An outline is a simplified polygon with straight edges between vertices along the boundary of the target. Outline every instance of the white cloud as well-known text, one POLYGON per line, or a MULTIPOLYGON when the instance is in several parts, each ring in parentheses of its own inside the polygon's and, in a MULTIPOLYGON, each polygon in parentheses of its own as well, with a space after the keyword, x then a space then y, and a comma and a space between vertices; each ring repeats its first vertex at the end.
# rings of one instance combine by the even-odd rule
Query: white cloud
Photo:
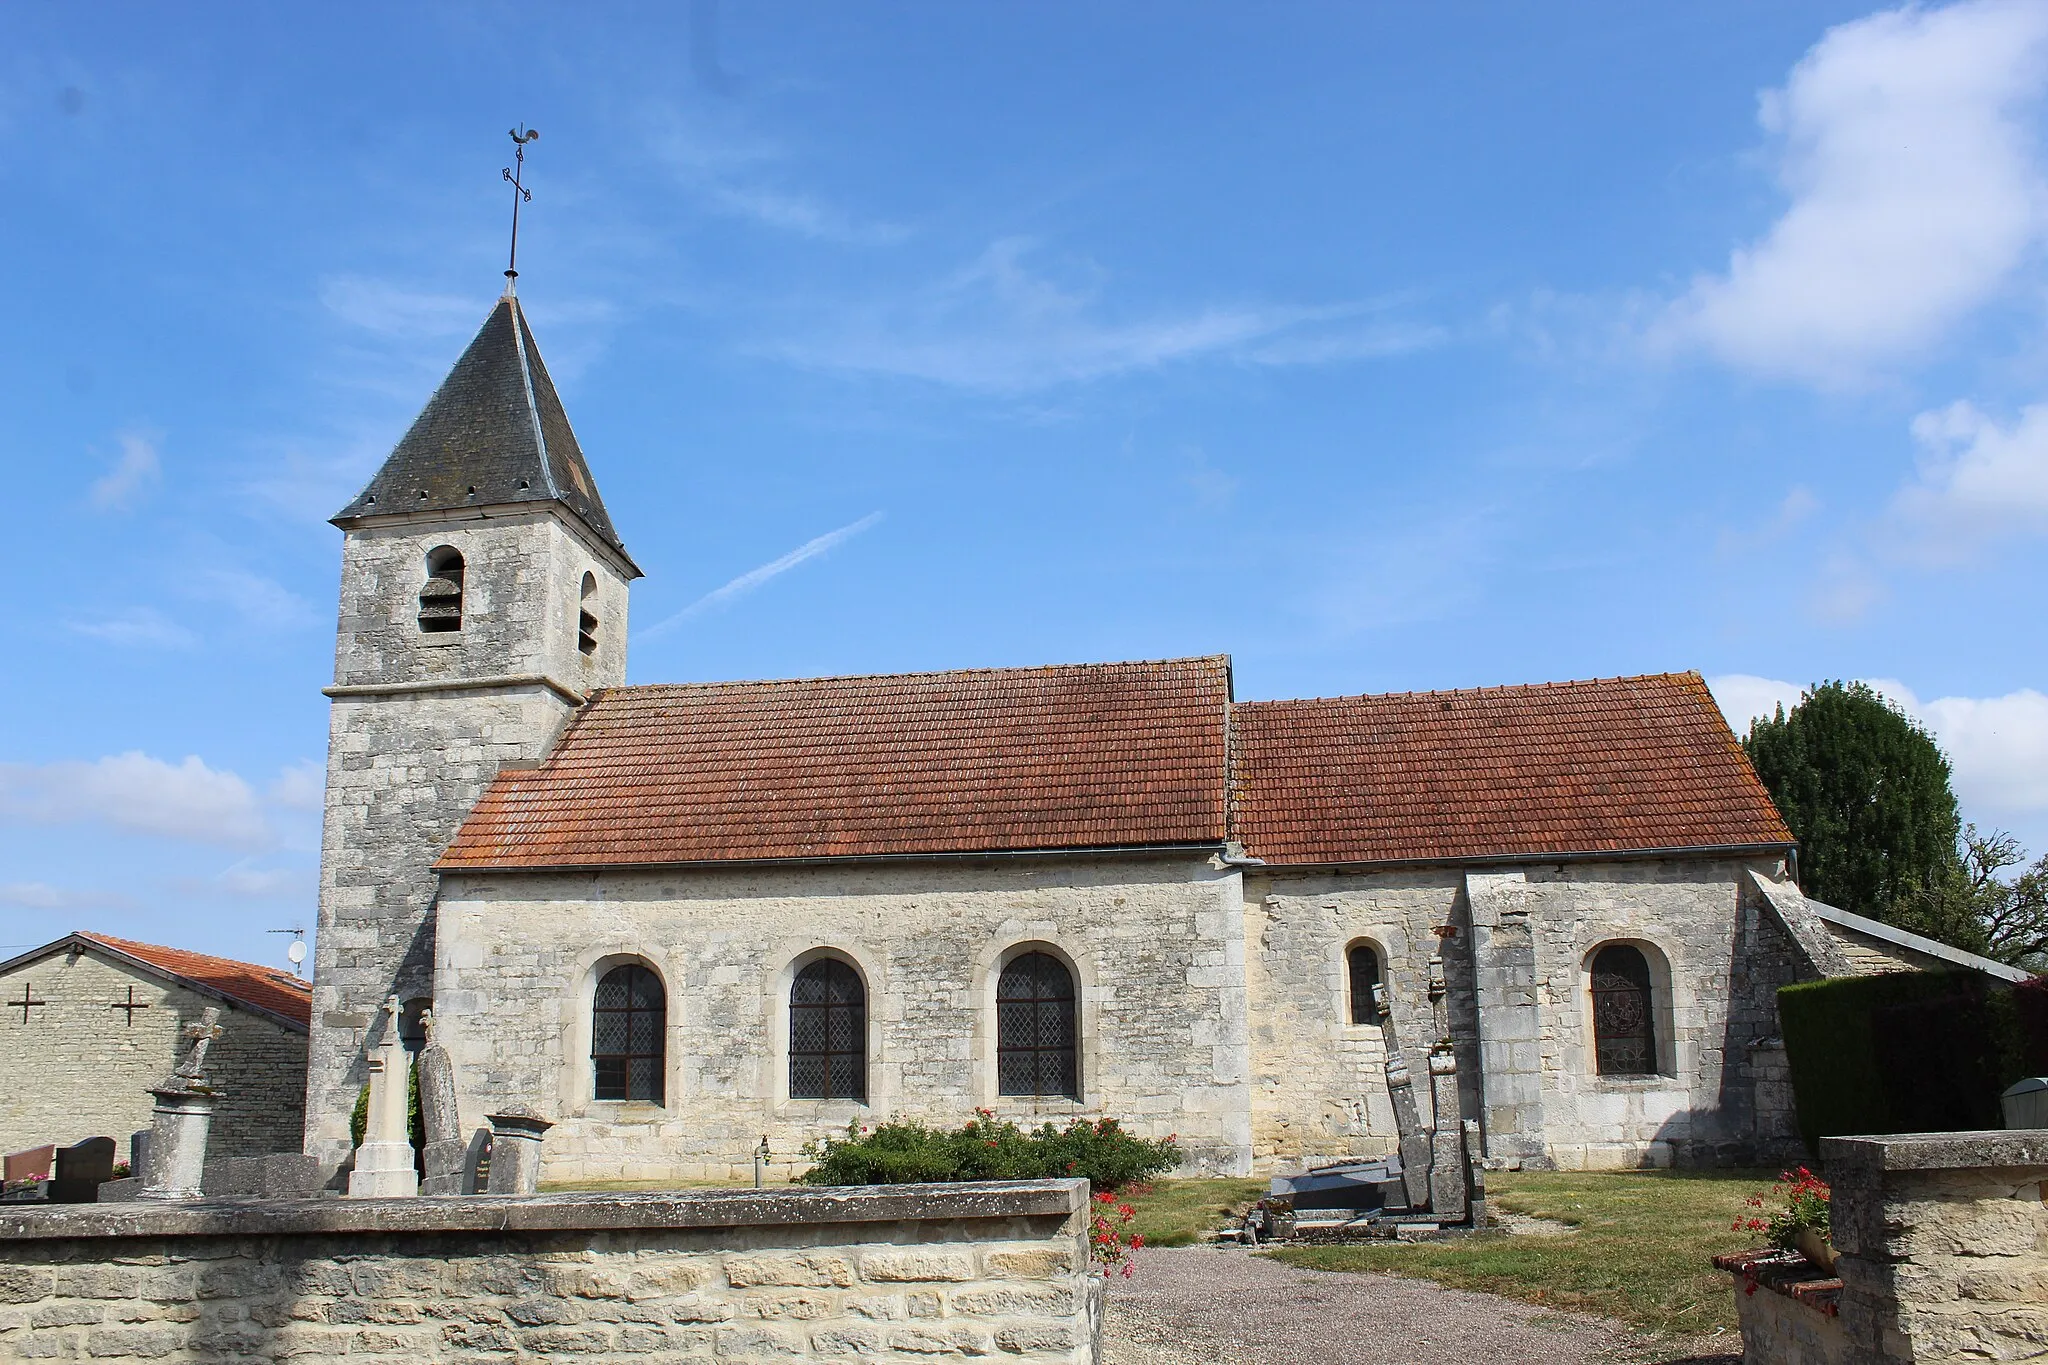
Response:
POLYGON ((680 611, 638 634, 637 638, 644 641, 666 632, 683 621, 709 610, 724 606, 780 575, 815 557, 824 554, 879 522, 884 513, 877 511, 852 523, 814 538, 779 558, 740 575, 698 599, 680 611))
POLYGON ((967 267, 921 291, 881 307, 852 311, 835 324, 807 321, 801 334, 765 348, 795 363, 842 371, 900 376, 993 393, 1014 393, 1117 375, 1205 357, 1228 356, 1263 364, 1325 364, 1382 356, 1437 343, 1439 332, 1356 321, 1373 306, 1211 306, 1178 313, 1130 319, 1105 316, 1102 271, 1086 264, 1072 265, 1064 282, 1029 263, 1034 245, 1023 238, 996 240, 967 267))
MULTIPOLYGON (((1911 689, 1895 679, 1866 679, 1871 687, 1928 728, 1951 759, 1955 791, 1967 812, 2014 813, 2048 811, 2048 696, 2030 688, 1991 698, 1945 697, 1922 702, 1911 689)), ((1797 683, 1732 673, 1707 680, 1731 727, 1744 734, 1751 719, 1769 716, 1777 704, 1790 709, 1804 690, 1797 683)))
POLYGON ((839 243, 885 245, 899 241, 908 236, 907 230, 895 224, 861 221, 813 198, 753 185, 712 185, 705 190, 711 203, 723 211, 808 238, 839 243))
POLYGON ((188 649, 198 645, 198 635, 150 608, 133 608, 101 620, 66 622, 66 628, 72 632, 118 646, 129 647, 188 649))
POLYGON ((127 831, 212 844, 263 846, 273 841, 271 826, 254 792, 238 774, 211 768, 195 755, 175 764, 135 751, 91 761, 70 760, 44 764, 0 763, 0 817, 28 824, 102 823, 127 831))
POLYGON ((2048 192, 2037 160, 2031 106, 2048 82, 2048 7, 2035 0, 1977 0, 1934 10, 1910 5, 1832 28, 1792 71, 1785 86, 1761 97, 1760 122, 1772 139, 1778 177, 1791 203, 1762 239, 1734 251, 1725 274, 1701 277, 1667 311, 1653 334, 1665 344, 1695 344, 1744 369, 1831 384, 1852 382, 1876 364, 1913 354, 1994 293, 2041 238, 2048 192))
POLYGON ((337 276, 324 281, 320 288, 320 303, 337 318, 372 332, 409 339, 460 334, 472 330, 482 321, 476 297, 411 289, 386 281, 358 276, 337 276))
POLYGON ((310 603, 274 580, 242 570, 228 569, 197 570, 187 576, 185 586, 190 595, 203 600, 220 602, 230 606, 248 623, 266 628, 279 629, 305 624, 315 619, 310 603))
POLYGON ((251 866, 245 859, 209 877, 172 879, 171 886, 182 894, 198 898, 228 897, 256 901, 309 900, 317 893, 318 875, 316 869, 309 867, 264 868, 251 866))
POLYGON ((1918 549, 1940 557, 1964 556, 2003 536, 2048 533, 2048 404, 2029 405, 2010 426, 2002 426, 1966 401, 1919 415, 1911 428, 1924 453, 1918 481, 1901 490, 1892 507, 1918 549))
POLYGON ((0 883, 0 905, 39 910, 56 910, 128 908, 135 904, 132 898, 116 892, 61 887, 45 882, 22 882, 0 883))
POLYGON ((302 811, 319 811, 323 807, 325 788, 325 765, 318 760, 308 758, 284 768, 270 786, 267 795, 272 802, 287 809, 302 811))
POLYGON ((129 510, 161 480, 160 456, 155 439, 145 434, 127 433, 117 437, 122 452, 113 469, 94 482, 90 491, 92 507, 103 512, 129 510))

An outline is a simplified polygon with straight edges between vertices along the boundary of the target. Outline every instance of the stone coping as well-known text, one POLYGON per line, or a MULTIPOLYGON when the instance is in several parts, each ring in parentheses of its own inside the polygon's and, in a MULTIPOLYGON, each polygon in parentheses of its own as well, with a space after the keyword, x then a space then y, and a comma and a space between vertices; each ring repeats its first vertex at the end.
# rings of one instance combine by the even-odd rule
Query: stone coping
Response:
POLYGON ((1713 1256, 1714 1267, 1737 1276, 1747 1294, 1763 1288, 1806 1305, 1830 1317, 1838 1316, 1843 1281, 1816 1266, 1800 1252, 1765 1249, 1713 1256))
POLYGON ((1832 1137, 1821 1140, 1821 1158, 1831 1181, 1841 1172, 1933 1171, 1977 1168, 2048 1167, 2048 1129, 1998 1129, 1956 1132, 1832 1137))
POLYGON ((572 1192, 527 1196, 434 1196, 405 1198, 170 1201, 111 1205, 39 1206, 0 1210, 0 1243, 56 1239, 576 1231, 618 1229, 710 1229, 752 1226, 1067 1217, 1087 1208, 1089 1185, 1084 1179, 767 1189, 630 1192, 572 1192))

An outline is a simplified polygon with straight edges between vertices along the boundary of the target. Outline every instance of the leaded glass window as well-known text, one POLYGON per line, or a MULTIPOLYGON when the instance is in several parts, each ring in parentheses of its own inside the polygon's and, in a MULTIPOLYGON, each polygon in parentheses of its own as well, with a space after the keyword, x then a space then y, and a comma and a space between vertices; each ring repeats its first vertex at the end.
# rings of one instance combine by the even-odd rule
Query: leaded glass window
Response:
POLYGON ((1380 963, 1377 951, 1370 944, 1360 944, 1350 948, 1347 955, 1349 979, 1350 1022, 1354 1024, 1376 1025, 1380 1022, 1373 996, 1373 988, 1380 983, 1380 963))
POLYGON ((1648 1075, 1657 1073, 1657 1055, 1650 967, 1641 949, 1627 944, 1611 944, 1597 951, 1592 964, 1592 993, 1597 1073, 1603 1075, 1648 1075))
POLYGON ((1076 997, 1072 975, 1064 964, 1048 954, 1033 952, 1019 956, 1005 967, 999 979, 997 995, 997 1064, 999 1093, 1008 1096, 1079 1098, 1077 1055, 1076 997))
POLYGON ((790 1064, 789 1091, 791 1099, 867 1100, 866 1053, 867 1022, 864 985, 857 971, 842 959, 822 958, 801 969, 793 983, 790 1004, 790 1064))
POLYGON ((612 969, 599 982, 595 991, 591 1050, 594 1072, 594 1097, 599 1100, 635 1100, 664 1104, 666 995, 659 977, 645 965, 634 963, 612 969))

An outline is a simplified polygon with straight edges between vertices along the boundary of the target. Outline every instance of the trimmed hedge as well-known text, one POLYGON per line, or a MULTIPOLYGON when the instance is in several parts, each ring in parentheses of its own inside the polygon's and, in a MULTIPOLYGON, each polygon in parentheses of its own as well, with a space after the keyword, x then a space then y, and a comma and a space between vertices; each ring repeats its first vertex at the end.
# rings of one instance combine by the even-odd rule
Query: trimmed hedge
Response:
POLYGON ((1011 1122, 997 1122, 988 1111, 977 1111, 977 1117, 959 1130, 932 1129, 914 1121, 883 1123, 867 1133, 850 1124, 846 1137, 806 1145, 816 1164, 799 1180, 813 1186, 1083 1177, 1098 1190, 1110 1190, 1166 1172, 1178 1164, 1179 1154, 1174 1137, 1150 1142, 1123 1131, 1115 1119, 1074 1120, 1063 1129, 1048 1122, 1029 1135, 1011 1122))
POLYGON ((1811 1152, 1823 1136, 2001 1128, 2000 1091, 2048 1061, 2048 980, 2011 989, 1997 988, 1977 973, 1904 972, 1816 981, 1784 987, 1778 993, 1779 1014, 1802 1136, 1811 1152))

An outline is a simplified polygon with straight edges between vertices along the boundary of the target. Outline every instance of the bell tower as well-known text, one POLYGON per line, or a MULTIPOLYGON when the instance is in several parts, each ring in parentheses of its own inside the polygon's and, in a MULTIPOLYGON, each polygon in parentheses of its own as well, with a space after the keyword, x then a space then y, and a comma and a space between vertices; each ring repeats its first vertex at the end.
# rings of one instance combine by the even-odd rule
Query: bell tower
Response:
POLYGON ((349 1118, 365 1073, 363 1048, 382 1001, 396 994, 412 1019, 431 999, 434 964, 434 862, 499 768, 540 760, 589 692, 625 681, 628 584, 641 575, 615 531, 510 284, 476 336, 369 485, 332 520, 344 535, 327 772, 304 1149, 335 1169, 350 1157, 349 1118))

